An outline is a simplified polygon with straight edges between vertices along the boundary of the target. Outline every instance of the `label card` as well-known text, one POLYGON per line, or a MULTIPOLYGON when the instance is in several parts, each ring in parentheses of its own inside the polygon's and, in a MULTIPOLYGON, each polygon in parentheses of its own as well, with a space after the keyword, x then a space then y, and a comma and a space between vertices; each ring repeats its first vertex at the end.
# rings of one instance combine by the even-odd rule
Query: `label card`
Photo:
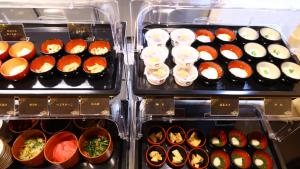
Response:
POLYGON ((145 99, 141 102, 140 106, 140 110, 143 114, 147 115, 156 116, 174 116, 175 114, 175 106, 174 99, 172 98, 152 98, 150 99, 145 99))
POLYGON ((292 104, 291 106, 292 101, 291 98, 285 97, 266 97, 264 101, 265 111, 265 115, 272 116, 281 116, 292 115, 292 110, 291 112, 292 104))
POLYGON ((24 26, 21 24, 14 24, 10 25, 4 24, 0 24, 1 39, 4 41, 26 41, 26 35, 24 30, 24 26))
POLYGON ((211 116, 238 116, 239 114, 239 98, 237 97, 212 97, 211 100, 211 116))
POLYGON ((93 31, 92 30, 92 24, 80 24, 70 23, 67 25, 68 27, 70 39, 79 39, 77 38, 83 39, 89 41, 93 41, 94 39, 93 31))
POLYGON ((0 116, 15 115, 15 98, 13 96, 9 97, 11 96, 8 96, 4 97, 0 97, 0 116))
POLYGON ((48 103, 48 99, 45 95, 45 97, 19 97, 19 115, 22 116, 49 116, 48 103))
POLYGON ((50 116, 79 116, 79 98, 75 97, 51 97, 50 100, 50 116))
POLYGON ((81 97, 80 110, 80 115, 110 115, 109 98, 93 97, 81 97))

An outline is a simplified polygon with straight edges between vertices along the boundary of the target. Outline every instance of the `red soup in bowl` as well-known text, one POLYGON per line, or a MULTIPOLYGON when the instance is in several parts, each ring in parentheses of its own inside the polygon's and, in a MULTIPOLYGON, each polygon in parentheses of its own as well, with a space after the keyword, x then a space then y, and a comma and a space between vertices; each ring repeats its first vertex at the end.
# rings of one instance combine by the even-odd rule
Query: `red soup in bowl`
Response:
POLYGON ((79 160, 78 146, 78 142, 77 138, 73 133, 65 131, 63 131, 54 135, 50 138, 46 144, 44 151, 44 154, 47 161, 55 165, 58 165, 63 167, 64 168, 70 168, 77 164, 79 160))

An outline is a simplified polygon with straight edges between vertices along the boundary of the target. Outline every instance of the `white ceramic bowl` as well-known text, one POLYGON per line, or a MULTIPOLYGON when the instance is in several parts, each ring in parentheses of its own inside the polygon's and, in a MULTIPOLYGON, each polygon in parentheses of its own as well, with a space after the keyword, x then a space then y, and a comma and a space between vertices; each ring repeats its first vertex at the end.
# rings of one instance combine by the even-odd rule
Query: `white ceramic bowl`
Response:
POLYGON ((153 85, 160 85, 164 83, 168 77, 170 73, 170 69, 169 68, 166 64, 162 64, 162 66, 160 68, 156 69, 152 69, 148 67, 145 67, 145 69, 144 73, 149 83, 153 85))
POLYGON ((300 65, 297 64, 292 62, 285 62, 281 64, 281 69, 282 73, 289 77, 289 78, 297 80, 300 80, 300 65))
POLYGON ((271 28, 266 27, 261 29, 260 30, 260 35, 266 39, 273 41, 277 41, 281 39, 281 37, 280 33, 276 30, 271 28))
POLYGON ((147 42, 147 45, 150 46, 166 46, 167 41, 169 40, 170 36, 168 32, 162 29, 156 28, 148 30, 145 34, 145 38, 147 42))
POLYGON ((193 65, 189 66, 181 65, 176 65, 173 70, 173 75, 175 79, 175 81, 179 86, 186 87, 192 85, 192 83, 196 80, 198 76, 198 72, 197 68, 193 65))
POLYGON ((171 52, 173 57, 173 61, 175 64, 186 65, 186 66, 193 65, 199 58, 199 52, 194 48, 190 46, 186 46, 180 45, 181 46, 177 46, 173 47, 172 52, 171 52))
POLYGON ((277 44, 273 44, 269 45, 267 49, 270 54, 271 55, 276 58, 278 59, 282 59, 283 60, 287 59, 291 57, 291 55, 288 49, 285 47, 281 45, 277 44))
POLYGON ((244 39, 251 41, 257 40, 259 37, 259 35, 257 31, 252 28, 248 27, 242 27, 238 29, 238 35, 244 39))
POLYGON ((245 44, 244 49, 246 53, 252 57, 258 58, 265 57, 267 53, 266 49, 265 48, 265 47, 260 44, 252 42, 245 44))
POLYGON ((171 35, 171 42, 173 46, 183 45, 190 46, 191 46, 191 44, 195 41, 196 37, 194 32, 189 29, 182 28, 180 29, 175 29, 175 30, 171 32, 170 37, 171 35))
POLYGON ((169 54, 169 52, 168 48, 164 47, 154 46, 149 46, 145 48, 144 48, 141 54, 141 59, 143 59, 145 65, 150 68, 152 69, 156 69, 161 67, 161 66, 165 61, 167 58, 169 54))
POLYGON ((256 71, 263 77, 267 79, 275 80, 276 79, 280 78, 281 74, 280 69, 274 64, 269 62, 261 61, 263 62, 259 62, 256 66, 256 71))

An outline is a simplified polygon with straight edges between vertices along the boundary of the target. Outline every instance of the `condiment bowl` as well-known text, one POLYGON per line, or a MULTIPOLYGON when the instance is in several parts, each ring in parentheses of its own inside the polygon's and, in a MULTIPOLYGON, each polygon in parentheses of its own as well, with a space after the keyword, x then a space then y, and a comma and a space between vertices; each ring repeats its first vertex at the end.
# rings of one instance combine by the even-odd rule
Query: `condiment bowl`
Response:
POLYGON ((179 145, 184 143, 186 138, 186 134, 183 128, 179 126, 172 126, 168 128, 166 136, 167 140, 167 142, 171 145, 179 145), (180 133, 181 137, 182 137, 182 141, 178 143, 176 142, 172 142, 170 138, 170 134, 172 131, 173 135, 175 133, 180 133))
POLYGON ((79 74, 80 69, 81 65, 82 62, 80 57, 76 55, 66 55, 64 56, 58 60, 56 67, 61 74, 66 77, 73 77, 79 74), (73 64, 75 65, 73 66, 69 66, 73 64))
POLYGON ((230 61, 227 67, 228 71, 228 75, 231 81, 232 80, 234 82, 241 83, 245 82, 247 80, 252 76, 253 72, 253 71, 250 65, 245 62, 239 60, 235 60, 235 61, 230 61))
POLYGON ((179 168, 183 167, 186 163, 188 158, 187 152, 185 148, 179 145, 174 145, 168 149, 167 154, 167 160, 168 164, 175 168, 179 168), (174 163, 173 160, 173 156, 174 156, 172 152, 173 151, 175 150, 178 150, 183 159, 181 163, 174 163))
POLYGON ((20 159, 20 152, 21 150, 24 146, 25 141, 31 138, 35 138, 36 137, 41 138, 45 141, 43 142, 46 143, 46 138, 45 134, 42 131, 35 129, 31 130, 28 130, 19 135, 14 142, 12 148, 12 154, 15 159, 24 165, 31 167, 34 167, 39 166, 44 163, 45 160, 43 150, 37 154, 37 155, 32 158, 28 160, 24 160, 20 159))
POLYGON ((88 45, 86 41, 82 39, 72 39, 74 40, 70 40, 65 46, 65 50, 68 54, 73 55, 77 55, 83 57, 84 57, 88 47, 88 45))
POLYGON ((40 48, 40 52, 44 55, 50 55, 56 57, 54 58, 58 58, 62 56, 64 51, 64 44, 62 40, 58 39, 47 39, 49 40, 45 40, 41 45, 40 48))
POLYGON ((187 161, 189 165, 192 169, 206 169, 208 167, 209 163, 209 157, 206 151, 200 148, 195 148, 191 150, 190 150, 188 154, 188 159, 187 161), (196 154, 200 155, 203 159, 203 160, 199 165, 199 167, 195 167, 192 163, 192 156, 194 155, 196 154))
POLYGON ((160 145, 164 143, 166 139, 166 132, 164 128, 160 126, 154 126, 150 128, 149 129, 147 132, 147 142, 151 145, 160 145), (156 142, 153 141, 150 137, 151 134, 155 133, 155 134, 159 132, 162 132, 162 139, 160 141, 156 142))
POLYGON ((83 71, 89 76, 87 77, 94 78, 98 78, 103 77, 106 71, 108 66, 107 61, 104 57, 94 56, 92 56, 85 60, 83 64, 83 71))
POLYGON ((213 85, 211 84, 216 84, 223 76, 223 71, 222 67, 218 64, 213 62, 204 62, 200 64, 198 69, 200 80, 206 84, 213 85))
POLYGON ((111 46, 109 42, 107 41, 96 41, 92 42, 89 46, 88 50, 90 54, 91 55, 95 56, 99 56, 108 57, 110 55, 111 51, 111 46))
POLYGON ((146 155, 145 153, 146 159, 147 164, 153 168, 158 168, 162 167, 165 163, 167 158, 167 154, 165 150, 162 146, 157 145, 154 145, 150 146, 146 151, 146 155), (153 151, 157 151, 160 155, 161 153, 162 159, 162 161, 158 162, 152 162, 151 160, 150 153, 153 151))
POLYGON ((44 55, 39 57, 38 57, 34 59, 31 63, 30 68, 30 70, 38 76, 42 78, 45 78, 52 77, 53 73, 54 75, 54 70, 56 62, 55 58, 52 56, 48 55, 44 55))
POLYGON ((113 152, 113 144, 111 136, 109 132, 103 128, 90 128, 83 132, 79 139, 79 150, 82 156, 89 162, 93 164, 98 164, 107 161, 111 156, 113 152), (84 150, 85 142, 89 139, 96 136, 104 136, 109 140, 109 144, 105 151, 103 153, 98 156, 94 157, 90 157, 86 151, 84 150))
POLYGON ((52 164, 55 165, 60 166, 64 168, 71 168, 78 163, 79 160, 78 143, 77 137, 72 133, 67 131, 63 131, 57 133, 50 138, 47 142, 44 149, 44 155, 47 161, 52 164), (66 145, 68 147, 68 151, 72 153, 67 154, 65 154, 69 152, 63 150, 66 145), (72 152, 70 151, 72 148, 72 152))
POLYGON ((202 130, 200 129, 193 128, 189 130, 186 135, 186 141, 188 145, 192 148, 199 148, 203 147, 206 143, 206 137, 202 130), (199 145, 197 146, 192 145, 189 140, 189 139, 193 133, 194 132, 196 133, 196 137, 201 140, 199 145))

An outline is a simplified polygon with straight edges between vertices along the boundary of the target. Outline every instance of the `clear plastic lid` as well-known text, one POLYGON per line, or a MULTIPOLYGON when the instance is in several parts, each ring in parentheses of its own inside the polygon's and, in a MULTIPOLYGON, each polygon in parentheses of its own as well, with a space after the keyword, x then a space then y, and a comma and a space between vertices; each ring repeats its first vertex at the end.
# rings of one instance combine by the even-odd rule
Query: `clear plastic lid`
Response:
POLYGON ((92 24, 107 24, 111 25, 111 29, 113 37, 114 44, 114 48, 118 51, 120 50, 122 42, 122 26, 120 20, 118 2, 115 0, 13 0, 15 1, 7 0, 0 0, 0 24, 65 24, 69 23, 92 24))
POLYGON ((131 4, 132 22, 133 25, 132 30, 132 34, 135 38, 135 50, 140 51, 143 47, 143 29, 149 25, 201 25, 205 24, 216 25, 264 26, 273 28, 279 31, 282 35, 284 41, 288 41, 294 35, 292 41, 295 45, 291 44, 291 48, 297 45, 300 49, 300 38, 296 38, 300 31, 296 31, 297 26, 300 25, 300 3, 296 0, 254 0, 250 1, 232 0, 184 0, 132 0, 131 4))

